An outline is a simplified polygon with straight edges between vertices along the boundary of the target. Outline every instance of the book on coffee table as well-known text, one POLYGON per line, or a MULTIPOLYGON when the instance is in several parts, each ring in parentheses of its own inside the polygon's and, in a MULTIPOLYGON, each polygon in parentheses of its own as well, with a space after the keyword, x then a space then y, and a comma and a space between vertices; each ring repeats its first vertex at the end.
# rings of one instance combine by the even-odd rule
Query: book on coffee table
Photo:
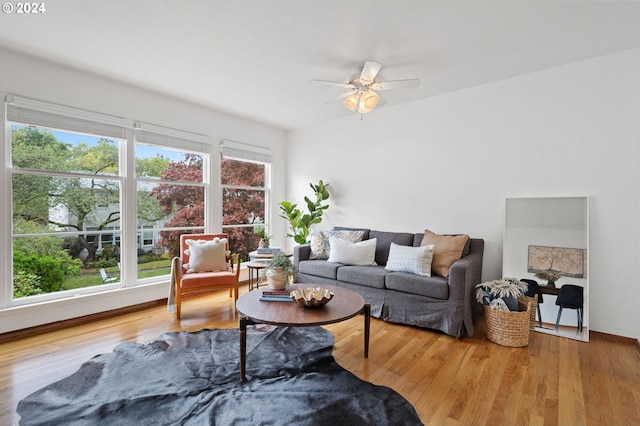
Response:
POLYGON ((289 296, 291 292, 290 290, 263 290, 262 295, 270 295, 268 296, 275 295, 282 295, 289 296))
POLYGON ((287 294, 288 295, 272 295, 264 294, 260 296, 259 300, 262 301, 279 301, 288 302, 292 301, 291 297, 287 294))

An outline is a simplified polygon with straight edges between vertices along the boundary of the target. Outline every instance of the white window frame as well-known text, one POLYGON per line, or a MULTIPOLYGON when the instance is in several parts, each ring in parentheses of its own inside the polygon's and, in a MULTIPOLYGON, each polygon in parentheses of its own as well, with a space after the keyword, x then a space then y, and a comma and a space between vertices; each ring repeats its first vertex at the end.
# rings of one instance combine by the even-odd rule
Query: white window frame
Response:
MULTIPOLYGON (((1 94, 5 101, 1 107, 3 118, 0 122, 0 155, 5 166, 0 176, 0 192, 9 198, 4 204, 0 222, 0 283, 0 309, 29 305, 45 302, 69 299, 80 295, 111 292, 167 280, 167 276, 137 280, 137 182, 135 172, 135 144, 140 135, 153 135, 153 143, 185 152, 189 151, 203 155, 203 185, 205 189, 205 229, 212 229, 211 219, 212 203, 212 168, 210 164, 214 147, 208 136, 122 118, 8 94, 1 94), (122 259, 121 282, 79 289, 13 299, 13 239, 12 206, 11 127, 11 123, 32 125, 42 128, 116 138, 121 141, 119 176, 104 176, 111 180, 120 180, 120 206, 121 212, 120 235, 122 259)), ((114 234, 112 229, 101 232, 107 234, 114 234)), ((63 236, 58 232, 54 236, 63 236)))

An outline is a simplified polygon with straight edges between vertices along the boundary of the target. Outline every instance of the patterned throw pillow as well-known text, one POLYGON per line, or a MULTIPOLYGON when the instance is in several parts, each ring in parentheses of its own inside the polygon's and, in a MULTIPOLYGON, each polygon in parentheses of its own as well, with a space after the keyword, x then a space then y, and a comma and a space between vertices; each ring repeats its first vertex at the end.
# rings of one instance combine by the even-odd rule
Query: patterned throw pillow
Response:
POLYGON ((364 231, 338 231, 334 230, 328 231, 318 231, 312 230, 310 236, 310 245, 311 253, 309 258, 313 260, 325 260, 329 258, 330 252, 330 243, 329 241, 330 237, 336 237, 353 243, 362 241, 364 235, 364 231))
POLYGON ((377 241, 375 238, 363 241, 353 243, 340 238, 331 236, 330 239, 330 244, 331 248, 328 262, 332 262, 341 263, 347 265, 376 265, 374 260, 377 241))
POLYGON ((227 239, 214 238, 213 240, 197 240, 187 239, 185 242, 189 248, 185 250, 185 254, 189 255, 189 262, 183 265, 187 273, 200 272, 210 272, 227 271, 229 267, 226 261, 226 253, 225 249, 227 244, 227 239))
POLYGON ((434 245, 427 245, 419 247, 405 246, 391 243, 388 260, 385 269, 389 271, 400 272, 405 272, 430 277, 431 275, 431 264, 433 256, 434 245))

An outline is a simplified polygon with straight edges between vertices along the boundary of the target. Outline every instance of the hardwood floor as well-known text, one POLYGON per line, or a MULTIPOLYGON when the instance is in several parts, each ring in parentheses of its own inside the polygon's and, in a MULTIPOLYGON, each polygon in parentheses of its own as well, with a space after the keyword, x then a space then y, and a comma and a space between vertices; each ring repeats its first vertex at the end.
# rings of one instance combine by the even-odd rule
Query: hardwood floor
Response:
MULTIPOLYGON (((423 422, 430 425, 640 425, 640 349, 636 343, 591 332, 591 342, 585 343, 534 332, 527 348, 506 348, 490 342, 485 337, 483 318, 476 322, 476 334, 471 338, 456 339, 436 332, 372 320, 369 358, 364 360, 362 352, 363 333, 362 318, 356 318, 326 327, 335 335, 334 357, 338 363, 362 379, 394 389, 414 405, 423 422)), ((238 328, 238 318, 227 292, 222 291, 217 294, 186 299, 183 308, 183 319, 179 322, 160 304, 108 318, 94 320, 38 334, 1 341, 0 346, 0 425, 18 424, 19 416, 14 412, 17 402, 43 386, 72 374, 84 362, 101 353, 111 352, 118 343, 125 341, 149 343, 164 332, 183 330, 195 331, 204 328, 238 328)), ((241 287, 241 294, 247 291, 247 285, 241 287)))

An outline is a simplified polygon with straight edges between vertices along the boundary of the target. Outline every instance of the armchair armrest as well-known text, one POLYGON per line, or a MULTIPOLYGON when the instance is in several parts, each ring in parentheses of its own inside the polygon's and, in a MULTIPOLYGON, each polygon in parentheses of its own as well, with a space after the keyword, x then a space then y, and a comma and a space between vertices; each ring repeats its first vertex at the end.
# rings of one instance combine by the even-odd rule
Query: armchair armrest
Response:
POLYGON ((236 278, 237 281, 239 279, 240 269, 240 255, 238 254, 232 254, 228 257, 228 261, 232 272, 235 272, 236 278), (235 266, 234 264, 235 261, 235 266))

